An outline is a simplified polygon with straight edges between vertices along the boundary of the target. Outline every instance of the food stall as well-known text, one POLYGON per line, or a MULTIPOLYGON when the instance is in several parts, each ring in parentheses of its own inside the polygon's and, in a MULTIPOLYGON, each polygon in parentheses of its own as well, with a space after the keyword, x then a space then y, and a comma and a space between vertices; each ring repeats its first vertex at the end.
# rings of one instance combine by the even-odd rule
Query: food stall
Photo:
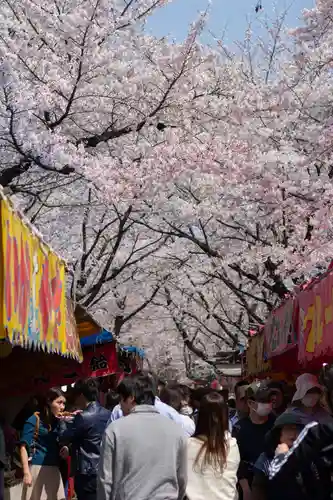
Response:
POLYGON ((2 413, 16 410, 9 404, 9 397, 12 399, 19 395, 26 398, 32 393, 37 392, 52 383, 52 377, 61 370, 64 362, 73 367, 79 366, 83 358, 70 303, 66 299, 66 263, 50 247, 38 232, 13 205, 0 190, 0 216, 1 222, 0 245, 0 386, 2 413))
POLYGON ((331 265, 326 272, 302 286, 300 290, 295 296, 287 298, 283 304, 271 313, 264 326, 256 335, 249 340, 249 344, 246 354, 247 361, 245 375, 255 377, 270 377, 276 379, 293 379, 300 374, 306 372, 318 373, 324 363, 333 362, 333 270, 331 265))

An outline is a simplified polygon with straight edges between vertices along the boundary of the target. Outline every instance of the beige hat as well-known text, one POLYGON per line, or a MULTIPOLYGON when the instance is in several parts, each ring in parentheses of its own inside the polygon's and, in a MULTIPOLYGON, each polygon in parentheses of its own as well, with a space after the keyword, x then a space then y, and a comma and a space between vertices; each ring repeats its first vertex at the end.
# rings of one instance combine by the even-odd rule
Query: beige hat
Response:
POLYGON ((308 391, 314 388, 318 388, 321 392, 323 389, 321 385, 320 385, 316 376, 312 374, 308 373, 304 373, 297 378, 296 383, 296 391, 292 399, 292 401, 300 401, 306 395, 308 391))

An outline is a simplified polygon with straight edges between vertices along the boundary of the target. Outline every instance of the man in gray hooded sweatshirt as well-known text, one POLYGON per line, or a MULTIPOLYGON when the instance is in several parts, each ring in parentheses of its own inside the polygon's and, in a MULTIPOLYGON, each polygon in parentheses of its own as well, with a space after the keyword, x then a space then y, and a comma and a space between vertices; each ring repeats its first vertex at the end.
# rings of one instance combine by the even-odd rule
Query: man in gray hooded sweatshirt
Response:
POLYGON ((124 379, 118 387, 122 411, 126 417, 112 422, 107 428, 103 439, 98 478, 98 487, 97 496, 98 500, 183 500, 185 495, 187 479, 187 460, 186 456, 187 440, 182 427, 173 421, 160 414, 154 405, 156 392, 153 381, 150 377, 141 375, 124 379))

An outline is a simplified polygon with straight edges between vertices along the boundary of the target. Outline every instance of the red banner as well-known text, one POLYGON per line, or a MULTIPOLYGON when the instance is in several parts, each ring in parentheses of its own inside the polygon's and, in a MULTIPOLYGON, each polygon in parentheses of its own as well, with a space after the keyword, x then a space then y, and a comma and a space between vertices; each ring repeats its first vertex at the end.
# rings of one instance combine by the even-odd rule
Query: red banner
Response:
POLYGON ((100 377, 104 376, 109 375, 118 371, 118 363, 116 347, 114 342, 103 345, 96 346, 92 349, 86 350, 84 352, 84 360, 82 366, 82 372, 84 377, 100 377))
POLYGON ((324 362, 326 356, 332 356, 333 352, 333 273, 331 273, 307 290, 302 291, 299 296, 300 339, 299 340, 299 362, 303 364, 315 360, 324 362))
POLYGON ((119 372, 116 347, 115 342, 95 347, 84 351, 84 362, 80 364, 69 358, 66 358, 41 352, 31 352, 18 348, 14 348, 12 353, 7 358, 1 359, 0 366, 0 393, 4 394, 17 395, 25 393, 33 394, 36 393, 42 393, 50 387, 57 386, 70 385, 80 378, 97 377, 119 372))
POLYGON ((291 298, 288 300, 272 313, 264 327, 264 335, 265 339, 264 354, 267 360, 275 356, 280 355, 290 349, 296 347, 297 343, 297 325, 298 305, 296 299, 291 298))

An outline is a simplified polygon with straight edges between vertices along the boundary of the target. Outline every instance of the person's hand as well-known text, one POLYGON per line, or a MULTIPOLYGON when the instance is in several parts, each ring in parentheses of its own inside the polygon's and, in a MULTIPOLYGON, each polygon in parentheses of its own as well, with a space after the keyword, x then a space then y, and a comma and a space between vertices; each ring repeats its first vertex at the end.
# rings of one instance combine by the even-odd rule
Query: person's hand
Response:
POLYGON ((276 455, 283 454, 287 453, 289 450, 288 444, 282 443, 278 445, 275 452, 276 455))
POLYGON ((32 485, 32 477, 30 472, 26 472, 28 473, 24 473, 23 480, 23 484, 28 487, 31 487, 32 485))
POLYGON ((63 459, 67 459, 69 456, 69 448, 67 446, 63 446, 60 450, 60 457, 63 459))

